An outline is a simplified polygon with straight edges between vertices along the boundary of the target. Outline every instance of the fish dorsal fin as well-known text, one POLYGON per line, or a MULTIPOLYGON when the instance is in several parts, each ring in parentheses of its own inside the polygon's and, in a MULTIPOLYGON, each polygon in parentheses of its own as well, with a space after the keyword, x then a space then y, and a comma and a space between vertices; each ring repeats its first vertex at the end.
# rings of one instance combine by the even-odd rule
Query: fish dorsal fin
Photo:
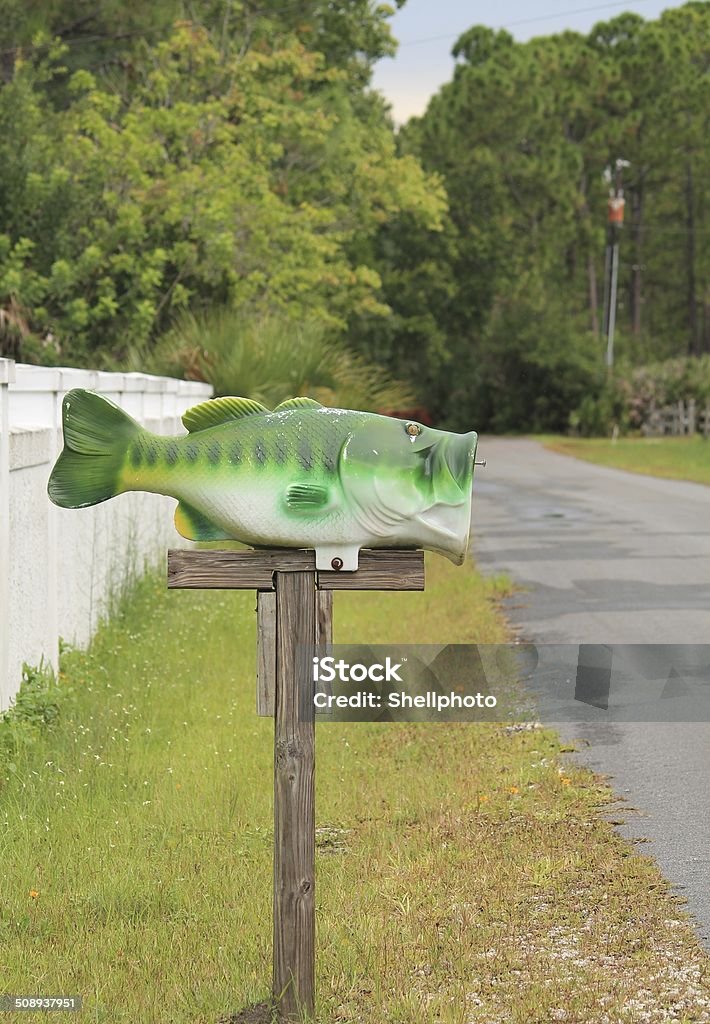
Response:
POLYGON ((223 397, 206 401, 187 410, 182 417, 182 422, 189 432, 199 431, 220 425, 229 421, 252 415, 270 412, 264 405, 252 399, 236 397, 223 397))
POLYGON ((305 397, 296 397, 284 401, 277 406, 273 411, 278 412, 299 408, 322 408, 322 404, 313 399, 305 397))

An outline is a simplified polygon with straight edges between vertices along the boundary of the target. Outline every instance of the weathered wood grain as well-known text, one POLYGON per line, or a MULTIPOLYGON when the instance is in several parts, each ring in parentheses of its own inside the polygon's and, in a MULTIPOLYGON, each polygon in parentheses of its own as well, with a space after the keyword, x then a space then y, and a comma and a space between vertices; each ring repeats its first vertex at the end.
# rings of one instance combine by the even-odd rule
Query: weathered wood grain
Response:
POLYGON ((319 646, 327 646, 332 644, 333 640, 333 590, 319 590, 316 595, 316 622, 315 643, 319 646))
POLYGON ((272 591, 258 591, 257 596, 257 712, 259 716, 273 717, 275 712, 276 666, 276 593, 272 591))
MULTIPOLYGON (((168 587, 173 588, 210 589, 246 589, 267 590, 274 589, 273 576, 276 571, 287 572, 315 571, 315 551, 308 549, 269 549, 237 551, 219 550, 169 550, 168 555, 168 587)), ((317 573, 317 587, 323 590, 423 590, 425 582, 423 552, 418 550, 363 549, 360 553, 358 570, 354 572, 321 571, 317 573)))
POLYGON ((314 568, 314 552, 291 549, 232 550, 195 550, 180 549, 168 551, 168 586, 172 588, 217 589, 247 589, 268 590, 273 589, 273 575, 276 570, 291 571, 305 571, 314 568))
MULTIPOLYGON (((275 713, 276 669, 276 595, 274 591, 259 591, 257 595, 257 715, 264 717, 273 717, 275 713)), ((321 646, 332 645, 333 591, 319 590, 316 594, 316 617, 315 644, 321 646)))
POLYGON ((314 806, 315 732, 309 650, 316 633, 316 573, 311 572, 278 572, 276 578, 277 627, 276 660, 276 704, 274 744, 274 888, 273 995, 282 1020, 301 1020, 304 1015, 312 1015, 314 1006, 315 920, 315 815, 314 806))
POLYGON ((421 550, 367 549, 360 552, 358 571, 352 572, 319 571, 318 576, 318 587, 323 590, 374 590, 397 591, 423 591, 425 586, 424 556, 421 550))

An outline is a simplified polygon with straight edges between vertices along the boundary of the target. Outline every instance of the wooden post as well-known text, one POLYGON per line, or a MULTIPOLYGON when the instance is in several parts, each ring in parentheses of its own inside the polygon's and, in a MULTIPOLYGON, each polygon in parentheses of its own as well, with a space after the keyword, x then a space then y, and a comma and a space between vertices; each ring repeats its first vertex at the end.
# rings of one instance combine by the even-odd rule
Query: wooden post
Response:
MULTIPOLYGON (((275 717, 276 670, 276 593, 272 591, 258 591, 257 596, 257 715, 267 717, 275 717)), ((316 623, 315 644, 324 648, 332 643, 332 625, 333 591, 318 589, 316 593, 316 623)))
POLYGON ((168 551, 168 587, 173 588, 257 589, 257 712, 274 716, 274 871, 272 993, 281 1021, 301 1020, 315 1011, 315 810, 314 805, 315 737, 313 693, 310 671, 312 646, 331 644, 333 590, 424 590, 424 568, 422 551, 361 551, 357 572, 316 571, 313 550, 272 549, 256 551, 180 550, 168 551))
POLYGON ((275 716, 276 670, 276 593, 272 591, 258 591, 257 596, 257 715, 271 717, 275 716))
POLYGON ((276 572, 276 694, 274 744, 274 832, 273 991, 282 1019, 300 1019, 304 1014, 312 1015, 314 1010, 315 918, 315 827, 314 804, 315 738, 314 710, 309 672, 312 648, 316 635, 316 572, 276 572))
POLYGON ((331 645, 333 641, 333 591, 318 589, 316 596, 316 644, 323 647, 331 645))

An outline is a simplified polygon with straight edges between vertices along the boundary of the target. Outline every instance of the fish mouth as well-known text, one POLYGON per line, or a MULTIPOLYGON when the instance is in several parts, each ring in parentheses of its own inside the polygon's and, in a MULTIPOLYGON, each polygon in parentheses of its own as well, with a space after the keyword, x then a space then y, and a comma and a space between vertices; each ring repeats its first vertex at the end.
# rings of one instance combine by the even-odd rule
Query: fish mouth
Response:
POLYGON ((457 565, 461 565, 464 561, 468 550, 471 520, 471 491, 467 497, 457 504, 440 502, 433 505, 420 515, 420 519, 427 529, 429 537, 427 547, 445 556, 457 565))
POLYGON ((466 492, 471 490, 477 443, 477 435, 474 431, 463 435, 455 435, 446 439, 443 455, 446 466, 452 478, 461 491, 466 492))
POLYGON ((444 440, 437 459, 438 473, 435 478, 436 501, 421 517, 436 539, 431 547, 458 565, 464 562, 469 544, 471 521, 472 483, 478 434, 471 432, 463 435, 454 435, 444 440))

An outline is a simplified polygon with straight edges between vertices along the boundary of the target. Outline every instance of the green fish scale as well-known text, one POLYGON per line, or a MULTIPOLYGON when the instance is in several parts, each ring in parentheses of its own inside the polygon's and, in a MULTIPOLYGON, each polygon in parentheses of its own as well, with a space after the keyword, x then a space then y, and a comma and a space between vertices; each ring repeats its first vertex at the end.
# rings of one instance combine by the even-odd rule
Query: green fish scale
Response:
MULTIPOLYGON (((340 450, 354 424, 348 420, 352 415, 359 417, 367 414, 349 413, 336 419, 309 411, 295 410, 291 412, 272 415, 255 415, 190 434, 187 438, 173 439, 168 448, 159 442, 164 461, 172 467, 180 463, 197 466, 224 467, 229 466, 241 469, 294 471, 299 478, 305 473, 335 474, 340 450), (179 452, 175 458, 175 444, 179 452)), ((142 437, 134 446, 142 449, 140 464, 146 463, 145 443, 142 437)))
MULTIPOLYGON (((131 444, 129 450, 129 463, 133 469, 137 469, 155 467, 161 457, 166 455, 167 444, 163 442, 163 439, 147 433, 141 433, 131 444)), ((173 440, 169 447, 170 456, 173 460, 173 465, 177 460, 177 443, 173 440)))
POLYGON ((281 413, 248 416, 176 438, 142 434, 131 443, 124 466, 127 487, 165 492, 203 511, 208 518, 247 540, 259 537, 261 516, 271 517, 262 529, 276 538, 283 525, 282 541, 290 544, 294 530, 345 537, 352 528, 348 511, 344 504, 338 470, 340 451, 354 428, 370 417, 365 413, 299 409, 281 413), (298 484, 325 487, 326 503, 321 511, 317 505, 288 508, 289 489, 298 484))
POLYGON ((126 468, 143 473, 150 470, 165 468, 181 472, 185 468, 207 468, 278 469, 282 472, 294 472, 300 478, 304 473, 332 475, 336 472, 339 452, 350 431, 358 419, 366 414, 348 412, 337 416, 321 415, 310 410, 295 410, 278 414, 255 415, 191 433, 185 437, 162 437, 143 432, 130 443, 125 463, 126 468))

